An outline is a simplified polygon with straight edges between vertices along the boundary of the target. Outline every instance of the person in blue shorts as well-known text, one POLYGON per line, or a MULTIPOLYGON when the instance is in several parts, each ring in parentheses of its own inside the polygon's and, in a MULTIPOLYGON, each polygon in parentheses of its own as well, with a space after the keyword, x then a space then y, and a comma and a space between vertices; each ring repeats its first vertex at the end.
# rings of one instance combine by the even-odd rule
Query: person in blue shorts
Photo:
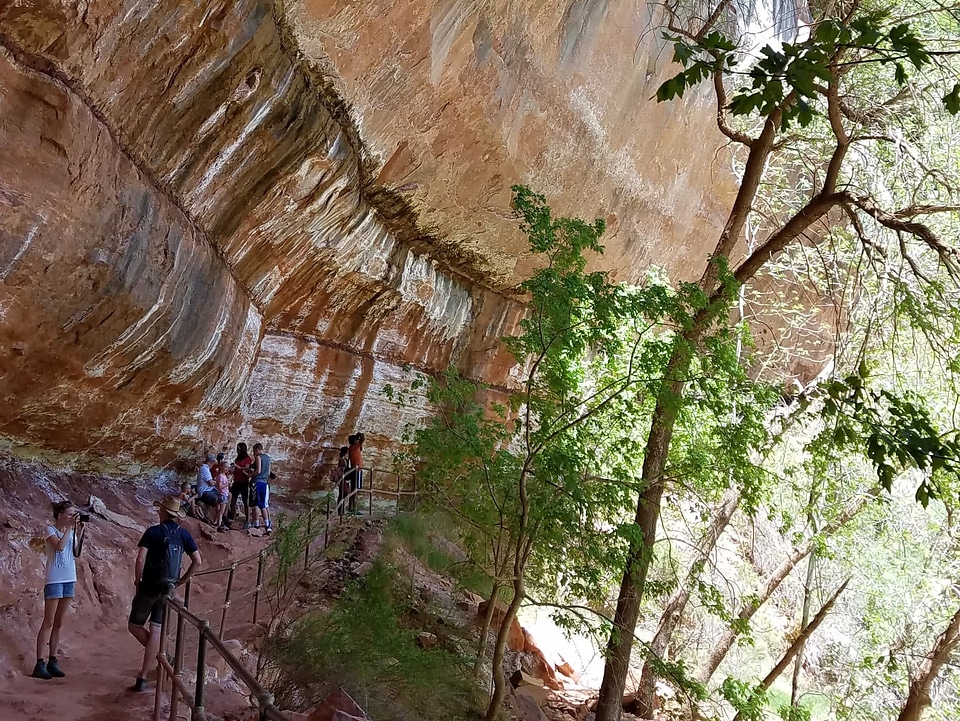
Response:
POLYGON ((260 528, 260 517, 262 516, 266 534, 272 533, 272 526, 269 515, 269 500, 270 490, 269 485, 272 461, 271 457, 264 452, 262 444, 258 443, 253 446, 254 462, 255 502, 253 510, 253 528, 260 528))
POLYGON ((37 661, 31 676, 42 679, 61 678, 66 675, 59 667, 57 655, 63 621, 74 597, 77 577, 75 560, 81 549, 85 526, 80 520, 80 515, 68 500, 52 504, 54 524, 46 526, 45 533, 46 570, 44 592, 44 616, 37 638, 37 661), (44 648, 49 648, 49 658, 44 657, 44 648))

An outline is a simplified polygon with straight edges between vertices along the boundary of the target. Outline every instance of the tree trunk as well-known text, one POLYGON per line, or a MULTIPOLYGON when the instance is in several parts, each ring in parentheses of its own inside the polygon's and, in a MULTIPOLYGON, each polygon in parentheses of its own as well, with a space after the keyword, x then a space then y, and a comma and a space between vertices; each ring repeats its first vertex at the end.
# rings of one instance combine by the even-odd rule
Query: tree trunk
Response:
POLYGON ((487 601, 488 603, 484 616, 473 673, 475 677, 479 677, 484 662, 486 658, 489 631, 492 625, 492 621, 496 605, 497 596, 500 589, 499 583, 494 582, 492 591, 487 601))
MULTIPOLYGON (((666 370, 664 383, 658 395, 647 440, 642 476, 644 490, 639 494, 635 522, 642 535, 642 542, 631 545, 625 566, 611 636, 606 648, 606 659, 595 721, 619 721, 622 713, 622 702, 640 604, 652 555, 668 456, 677 415, 683 394, 683 379, 690 364, 690 354, 709 322, 709 312, 701 311, 694 320, 692 328, 679 339, 666 370)), ((741 237, 763 176, 765 166, 778 132, 783 110, 781 106, 765 119, 761 132, 750 144, 738 192, 714 249, 712 257, 729 259, 741 237)), ((838 202, 833 197, 835 178, 828 174, 827 185, 737 267, 733 275, 738 282, 745 283, 774 255, 792 242, 838 202)), ((720 265, 709 261, 698 284, 712 302, 718 301, 720 265)))
MULTIPOLYGON (((522 573, 515 575, 513 584, 514 596, 500 625, 494 650, 492 665, 494 692, 490 700, 484 721, 495 721, 499 714, 501 704, 506 693, 506 687, 507 683, 503 671, 503 661, 511 626, 516 617, 525 593, 525 587, 522 573)), ((518 559, 522 550, 517 549, 518 559)))
POLYGON ((919 721, 922 713, 932 702, 930 694, 930 688, 937 677, 943 665, 947 663, 952 653, 960 644, 960 609, 958 609, 945 630, 940 636, 929 655, 918 669, 910 685, 907 701, 898 717, 898 721, 919 721))
POLYGON ((496 641, 492 663, 494 690, 485 717, 485 721, 495 721, 500 711, 500 707, 506 692, 506 683, 503 672, 503 662, 510 629, 525 595, 524 573, 533 542, 528 536, 530 517, 530 505, 527 490, 527 480, 531 458, 529 454, 520 473, 518 488, 521 509, 513 558, 513 582, 514 596, 501 623, 496 641))
POLYGON ((879 487, 875 487, 866 496, 859 498, 848 506, 845 510, 823 528, 819 536, 812 536, 800 545, 794 548, 790 555, 764 580, 762 586, 754 597, 743 605, 736 619, 741 623, 726 630, 710 654, 705 666, 698 675, 698 679, 706 685, 732 646, 740 631, 736 630, 745 626, 756 612, 770 597, 798 563, 814 549, 817 539, 821 537, 828 537, 844 526, 860 512, 871 498, 875 498, 879 493, 879 487))
MULTIPOLYGON (((725 494, 696 547, 695 557, 684 581, 668 598, 659 622, 657 631, 650 644, 647 652, 651 658, 663 658, 666 652, 673 634, 683 615, 685 608, 696 582, 701 575, 703 564, 711 555, 719 539, 729 524, 740 503, 739 489, 731 488, 725 494)), ((653 718, 655 702, 655 687, 656 677, 652 661, 648 659, 644 664, 638 692, 639 715, 644 718, 653 718)))
MULTIPOLYGON (((807 571, 805 580, 801 616, 800 627, 805 628, 809 622, 811 598, 817 563, 817 554, 815 549, 809 556, 807 563, 807 571)), ((804 652, 804 647, 802 643, 797 652, 791 682, 791 706, 796 705, 799 697, 799 688, 804 652)), ((814 507, 817 500, 817 483, 812 483, 808 500, 808 520, 811 530, 815 536, 818 532, 818 525, 814 507)))
MULTIPOLYGON (((848 578, 821 608, 811 622, 804 627, 798 636, 783 655, 778 663, 759 684, 760 689, 765 690, 769 689, 776 680, 789 665, 803 647, 805 643, 821 624, 837 600, 849 583, 848 578)), ((742 715, 738 712, 732 721, 740 721, 742 715)))
MULTIPOLYGON (((676 419, 682 385, 678 380, 664 383, 655 408, 642 471, 644 491, 639 495, 635 518, 642 540, 638 543, 631 544, 621 584, 612 632, 606 648, 606 660, 596 713, 596 721, 619 721, 622 711, 622 702, 643 590, 653 553, 664 483, 663 476, 676 419)), ((687 353, 678 345, 668 366, 668 378, 681 377, 689 363, 687 353)))

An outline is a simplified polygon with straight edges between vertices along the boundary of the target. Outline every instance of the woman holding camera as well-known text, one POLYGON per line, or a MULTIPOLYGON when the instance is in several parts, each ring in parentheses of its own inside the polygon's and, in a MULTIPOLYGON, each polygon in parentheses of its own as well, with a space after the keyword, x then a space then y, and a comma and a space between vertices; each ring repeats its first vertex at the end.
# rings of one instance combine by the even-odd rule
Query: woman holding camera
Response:
POLYGON ((56 655, 59 644, 62 624, 73 597, 77 578, 75 559, 80 555, 85 525, 80 514, 68 500, 52 504, 54 524, 47 526, 45 533, 46 573, 44 592, 44 617, 37 639, 37 661, 32 676, 43 679, 66 676, 59 667, 56 655), (45 660, 43 655, 45 647, 49 647, 49 659, 45 660))

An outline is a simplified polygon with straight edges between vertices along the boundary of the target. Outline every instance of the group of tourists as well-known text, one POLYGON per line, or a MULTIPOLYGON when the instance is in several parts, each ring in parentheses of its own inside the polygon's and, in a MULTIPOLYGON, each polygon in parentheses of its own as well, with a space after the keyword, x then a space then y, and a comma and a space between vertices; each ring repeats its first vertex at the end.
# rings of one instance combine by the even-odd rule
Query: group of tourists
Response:
MULTIPOLYGON (((250 455, 246 443, 237 443, 237 458, 227 464, 224 454, 207 454, 197 468, 196 485, 182 484, 180 496, 172 495, 154 503, 159 522, 146 530, 139 540, 133 578, 135 590, 127 628, 144 649, 143 662, 132 689, 137 692, 146 690, 146 677, 158 654, 165 598, 189 579, 202 563, 197 543, 179 521, 189 513, 221 530, 230 530, 230 523, 236 519, 238 505, 242 505, 246 527, 259 528, 262 522, 266 534, 273 532, 269 511, 270 481, 275 478, 272 460, 259 442, 255 444, 250 455), (183 555, 190 560, 181 576, 183 555)), ((44 530, 46 565, 43 620, 36 641, 37 661, 31 676, 46 680, 65 677, 57 656, 63 622, 74 596, 77 578, 76 561, 82 552, 88 513, 64 499, 52 505, 53 523, 44 530)), ((338 514, 356 513, 356 492, 363 488, 363 432, 348 437, 349 445, 340 448, 338 462, 331 476, 338 495, 338 514)))
POLYGON ((186 482, 181 487, 180 501, 189 514, 212 525, 222 532, 231 531, 231 524, 236 520, 237 506, 242 505, 244 517, 244 528, 260 528, 262 519, 265 534, 273 533, 269 511, 270 483, 276 477, 272 470, 272 459, 264 450, 262 444, 256 442, 250 454, 246 443, 237 443, 237 455, 233 462, 227 463, 224 452, 217 455, 208 454, 198 466, 196 484, 192 487, 186 482))

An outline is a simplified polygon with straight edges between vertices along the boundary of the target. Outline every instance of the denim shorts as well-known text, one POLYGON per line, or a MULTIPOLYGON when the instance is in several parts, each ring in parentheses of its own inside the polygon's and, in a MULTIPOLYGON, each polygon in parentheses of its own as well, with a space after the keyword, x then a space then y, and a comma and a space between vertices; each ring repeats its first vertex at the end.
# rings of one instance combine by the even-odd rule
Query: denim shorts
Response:
POLYGON ((68 598, 73 598, 75 593, 75 582, 66 582, 64 583, 52 583, 44 585, 44 599, 47 600, 68 598))

